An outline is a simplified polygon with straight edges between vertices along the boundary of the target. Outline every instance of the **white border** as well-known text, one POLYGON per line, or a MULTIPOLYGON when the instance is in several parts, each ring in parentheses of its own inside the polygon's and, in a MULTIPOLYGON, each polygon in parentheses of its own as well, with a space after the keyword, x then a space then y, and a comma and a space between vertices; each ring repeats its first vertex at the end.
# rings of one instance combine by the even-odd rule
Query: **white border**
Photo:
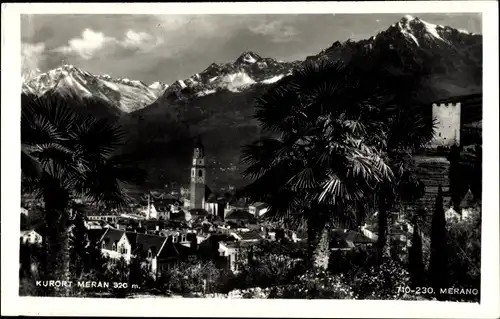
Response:
POLYGON ((2 315, 71 315, 172 316, 315 317, 345 317, 480 318, 500 317, 499 266, 498 145, 498 6, 496 1, 429 1, 391 2, 352 2, 234 3, 130 4, 74 3, 56 4, 40 3, 2 4, 2 65, 1 120, 2 212, 1 291, 2 315), (376 13, 481 12, 483 17, 484 57, 483 93, 484 165, 482 253, 482 304, 423 302, 383 301, 257 300, 163 299, 131 299, 123 300, 101 299, 75 299, 18 297, 18 260, 19 198, 20 191, 19 166, 20 71, 20 13, 45 13, 188 14, 214 13, 227 14, 274 14, 329 13, 376 13))

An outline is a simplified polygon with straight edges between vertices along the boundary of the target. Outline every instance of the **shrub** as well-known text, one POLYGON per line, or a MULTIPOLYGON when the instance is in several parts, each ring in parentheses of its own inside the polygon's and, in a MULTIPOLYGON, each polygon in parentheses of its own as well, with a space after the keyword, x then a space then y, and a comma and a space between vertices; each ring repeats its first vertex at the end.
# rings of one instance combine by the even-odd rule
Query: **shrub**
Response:
MULTIPOLYGON (((454 283, 454 288, 475 289, 480 290, 481 244, 481 218, 479 212, 475 212, 471 218, 457 223, 451 223, 447 225, 448 233, 447 241, 448 255, 448 265, 450 281, 454 283)), ((479 295, 449 295, 450 299, 464 301, 479 301, 479 295)))
POLYGON ((164 292, 171 292, 185 295, 195 292, 200 292, 207 293, 217 291, 219 290, 221 283, 221 278, 223 274, 223 271, 217 268, 213 262, 196 262, 182 262, 169 269, 162 272, 158 280, 161 282, 162 287, 164 292))
POLYGON ((238 288, 243 289, 251 287, 269 287, 275 285, 284 284, 305 271, 303 262, 299 259, 295 259, 285 255, 268 254, 266 255, 256 256, 251 260, 247 261, 243 260, 238 264, 240 271, 235 279, 238 288))
POLYGON ((355 295, 353 290, 347 283, 343 274, 337 275, 333 275, 325 271, 318 270, 314 271, 308 271, 288 285, 272 287, 269 297, 273 299, 279 298, 290 299, 353 299, 355 295))
POLYGON ((357 299, 401 299, 404 295, 403 287, 409 287, 410 283, 410 277, 408 271, 404 268, 402 264, 391 259, 385 259, 380 266, 374 266, 360 270, 355 277, 353 282, 353 286, 357 299))

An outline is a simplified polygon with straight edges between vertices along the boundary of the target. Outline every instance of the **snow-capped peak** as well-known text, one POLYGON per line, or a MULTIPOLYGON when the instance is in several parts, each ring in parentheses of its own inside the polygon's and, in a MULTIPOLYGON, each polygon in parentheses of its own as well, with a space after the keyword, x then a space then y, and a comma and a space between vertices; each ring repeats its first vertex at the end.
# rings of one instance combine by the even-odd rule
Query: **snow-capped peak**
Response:
POLYGON ((161 82, 158 81, 153 83, 148 87, 154 90, 163 90, 167 88, 169 86, 161 82))
POLYGON ((409 22, 413 20, 415 20, 415 19, 412 15, 406 14, 408 15, 404 15, 401 20, 404 21, 409 22))
POLYGON ((126 78, 120 79, 114 79, 108 75, 95 75, 80 69, 73 65, 66 64, 32 78, 23 77, 22 88, 23 92, 39 95, 42 95, 48 92, 53 92, 66 95, 97 98, 105 101, 126 113, 131 112, 144 107, 154 102, 163 92, 163 90, 153 90, 140 81, 132 80, 126 78))
POLYGON ((448 42, 442 38, 439 34, 437 30, 438 25, 433 24, 423 21, 421 21, 424 25, 427 31, 434 37, 444 42, 448 42))
POLYGON ((262 59, 262 57, 256 53, 255 53, 251 51, 246 51, 242 53, 235 62, 237 64, 245 63, 252 64, 262 59))
POLYGON ((420 46, 419 42, 417 39, 416 34, 423 32, 428 37, 436 39, 443 42, 447 43, 447 41, 439 34, 438 29, 443 29, 443 27, 425 21, 413 16, 409 15, 404 15, 396 25, 397 27, 403 35, 410 39, 418 45, 420 46))

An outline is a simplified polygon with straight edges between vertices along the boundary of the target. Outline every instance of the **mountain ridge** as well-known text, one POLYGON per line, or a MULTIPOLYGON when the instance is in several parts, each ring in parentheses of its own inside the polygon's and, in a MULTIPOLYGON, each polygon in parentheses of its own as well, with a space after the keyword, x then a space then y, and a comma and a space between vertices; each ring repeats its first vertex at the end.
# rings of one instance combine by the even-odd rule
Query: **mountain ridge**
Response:
POLYGON ((164 179, 187 182, 193 137, 201 135, 210 158, 207 159, 212 184, 237 184, 240 180, 239 166, 234 170, 227 169, 237 163, 241 146, 252 141, 261 134, 259 126, 254 117, 253 101, 272 86, 290 76, 294 70, 308 63, 337 60, 349 61, 352 57, 364 53, 379 57, 379 63, 388 68, 403 70, 416 66, 426 66, 429 70, 429 77, 421 92, 425 103, 457 96, 482 92, 482 36, 443 26, 436 25, 410 16, 404 16, 386 29, 366 39, 356 41, 348 40, 343 42, 335 41, 331 46, 315 55, 306 57, 304 61, 279 61, 272 58, 264 58, 256 52, 246 50, 233 61, 221 63, 213 63, 203 70, 185 79, 179 79, 170 85, 149 104, 121 115, 120 122, 131 134, 131 141, 127 145, 128 151, 148 160, 146 167, 150 170, 151 182, 158 184, 164 179))
POLYGON ((108 103, 114 107, 120 113, 129 113, 153 103, 163 92, 168 87, 160 82, 153 88, 149 87, 141 81, 133 80, 126 78, 118 78, 114 79, 108 75, 95 75, 69 64, 66 64, 62 66, 48 71, 48 72, 37 74, 33 77, 25 79, 22 84, 22 93, 33 94, 40 96, 46 94, 59 94, 63 96, 94 98, 108 103))

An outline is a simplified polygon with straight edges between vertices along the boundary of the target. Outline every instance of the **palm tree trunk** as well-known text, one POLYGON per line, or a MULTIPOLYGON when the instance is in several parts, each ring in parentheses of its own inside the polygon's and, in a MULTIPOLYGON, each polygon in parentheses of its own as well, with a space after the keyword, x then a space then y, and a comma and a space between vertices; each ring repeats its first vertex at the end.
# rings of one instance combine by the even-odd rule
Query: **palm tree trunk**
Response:
POLYGON ((325 218, 319 211, 312 211, 308 216, 308 246, 309 266, 314 269, 320 269, 325 270, 328 268, 330 256, 328 226, 325 218))
MULTIPOLYGON (((45 205, 46 236, 47 248, 47 262, 45 272, 46 277, 49 279, 65 280, 67 281, 71 280, 70 271, 68 224, 68 217, 63 205, 64 203, 57 200, 52 202, 53 197, 45 196, 46 200, 45 205)), ((58 295, 68 296, 70 287, 64 286, 59 291, 58 295)))

